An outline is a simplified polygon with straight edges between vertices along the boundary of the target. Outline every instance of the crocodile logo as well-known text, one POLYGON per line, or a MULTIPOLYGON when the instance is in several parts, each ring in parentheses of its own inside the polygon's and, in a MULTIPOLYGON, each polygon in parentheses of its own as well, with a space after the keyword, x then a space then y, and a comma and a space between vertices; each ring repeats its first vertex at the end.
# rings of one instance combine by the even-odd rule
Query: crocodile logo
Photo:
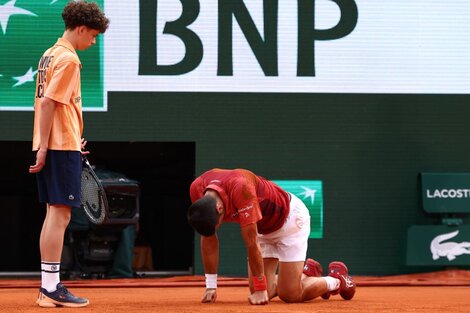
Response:
POLYGON ((447 257, 448 261, 452 261, 458 256, 466 254, 470 254, 470 242, 463 242, 459 243, 455 242, 442 242, 452 238, 458 235, 459 230, 457 230, 449 233, 443 234, 437 236, 431 241, 430 248, 432 255, 433 260, 437 260, 441 257, 447 257))

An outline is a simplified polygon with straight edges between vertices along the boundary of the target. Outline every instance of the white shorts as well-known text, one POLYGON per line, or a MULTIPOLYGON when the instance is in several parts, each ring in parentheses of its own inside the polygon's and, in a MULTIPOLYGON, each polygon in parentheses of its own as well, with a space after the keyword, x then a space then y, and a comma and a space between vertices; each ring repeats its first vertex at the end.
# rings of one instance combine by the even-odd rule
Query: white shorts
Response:
POLYGON ((310 232, 310 217, 308 209, 302 201, 294 195, 290 194, 291 198, 290 205, 290 211, 285 223, 280 229, 272 233, 266 234, 258 234, 258 241, 260 245, 263 258, 275 258, 282 262, 296 262, 305 261, 308 245, 308 240, 310 232))

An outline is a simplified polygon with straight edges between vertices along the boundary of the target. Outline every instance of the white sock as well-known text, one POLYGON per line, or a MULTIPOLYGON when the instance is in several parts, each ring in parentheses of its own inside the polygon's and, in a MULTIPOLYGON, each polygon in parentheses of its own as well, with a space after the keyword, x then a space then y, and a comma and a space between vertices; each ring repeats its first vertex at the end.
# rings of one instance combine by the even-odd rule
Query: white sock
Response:
POLYGON ((57 289, 57 285, 60 281, 60 263, 54 262, 41 261, 41 287, 45 289, 49 292, 53 292, 57 289))
POLYGON ((324 276, 326 277, 321 277, 326 281, 327 285, 329 291, 334 291, 340 288, 340 283, 341 283, 339 279, 329 276, 324 276))

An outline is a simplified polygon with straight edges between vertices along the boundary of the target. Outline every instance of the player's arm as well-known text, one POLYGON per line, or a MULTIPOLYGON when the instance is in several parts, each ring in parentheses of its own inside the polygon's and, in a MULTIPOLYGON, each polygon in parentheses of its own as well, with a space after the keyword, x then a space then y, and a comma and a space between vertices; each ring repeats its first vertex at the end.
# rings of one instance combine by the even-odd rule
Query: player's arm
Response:
POLYGON ((46 159, 49 141, 53 120, 55 110, 58 103, 55 101, 47 97, 41 99, 39 104, 41 107, 39 111, 39 121, 40 143, 39 149, 36 156, 36 163, 30 167, 29 172, 32 173, 36 173, 42 170, 46 162, 46 159))
POLYGON ((264 274, 264 267, 263 260, 260 248, 257 239, 258 232, 257 231, 257 223, 252 223, 245 226, 241 227, 241 231, 242 237, 245 243, 248 258, 248 262, 252 276, 252 284, 254 288, 254 292, 249 296, 249 302, 252 304, 267 304, 269 300, 267 290, 267 283, 266 278, 264 274))
POLYGON ((203 264, 206 276, 206 289, 202 299, 202 303, 212 303, 216 301, 217 295, 217 274, 219 259, 219 243, 218 238, 216 233, 212 236, 207 237, 205 236, 201 236, 201 251, 203 264))

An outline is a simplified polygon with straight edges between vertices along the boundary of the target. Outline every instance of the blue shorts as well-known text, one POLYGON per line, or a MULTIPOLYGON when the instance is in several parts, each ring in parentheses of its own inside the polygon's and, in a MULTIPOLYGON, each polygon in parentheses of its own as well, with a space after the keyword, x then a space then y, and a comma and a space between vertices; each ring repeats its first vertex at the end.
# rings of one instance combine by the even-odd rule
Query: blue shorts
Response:
POLYGON ((36 174, 38 187, 39 201, 44 203, 65 205, 73 207, 80 207, 82 160, 80 151, 68 151, 48 150, 46 158, 46 163, 44 167, 40 172, 36 174))

